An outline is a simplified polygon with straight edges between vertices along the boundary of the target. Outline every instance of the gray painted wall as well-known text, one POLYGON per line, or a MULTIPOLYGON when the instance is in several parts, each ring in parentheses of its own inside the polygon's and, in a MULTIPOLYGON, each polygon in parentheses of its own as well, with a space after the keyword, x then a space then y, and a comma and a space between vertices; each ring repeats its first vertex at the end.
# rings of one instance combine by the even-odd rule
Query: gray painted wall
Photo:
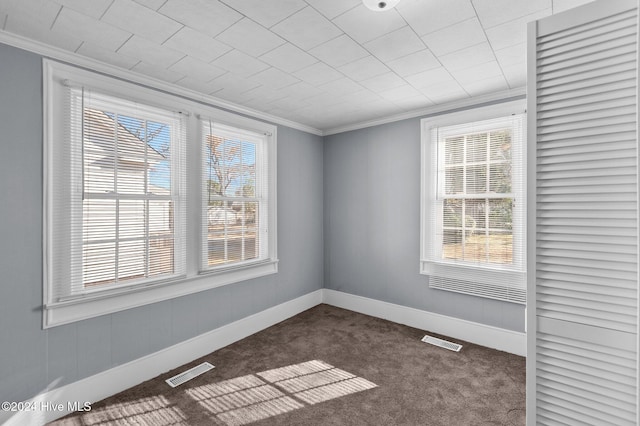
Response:
POLYGON ((60 386, 135 359, 323 287, 323 155, 322 138, 285 127, 278 127, 278 235, 279 273, 269 276, 46 330, 42 330, 42 117, 42 70, 41 56, 0 44, 0 339, 0 401, 18 401, 27 399, 51 385, 60 386))
POLYGON ((324 212, 325 288, 331 289, 511 330, 524 331, 525 306, 428 288, 428 276, 419 274, 420 241, 420 118, 419 118, 324 137, 324 212))

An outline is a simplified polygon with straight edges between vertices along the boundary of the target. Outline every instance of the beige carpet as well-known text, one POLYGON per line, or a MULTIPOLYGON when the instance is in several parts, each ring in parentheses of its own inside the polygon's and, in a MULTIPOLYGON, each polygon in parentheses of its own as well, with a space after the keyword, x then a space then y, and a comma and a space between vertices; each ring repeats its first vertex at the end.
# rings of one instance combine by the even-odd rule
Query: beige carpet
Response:
POLYGON ((424 331, 325 305, 320 305, 252 336, 93 405, 92 412, 71 415, 52 424, 61 425, 256 425, 525 425, 525 358, 463 342, 463 349, 457 353, 423 343, 424 331), (215 368, 175 388, 171 388, 164 380, 205 361, 211 363, 215 368))

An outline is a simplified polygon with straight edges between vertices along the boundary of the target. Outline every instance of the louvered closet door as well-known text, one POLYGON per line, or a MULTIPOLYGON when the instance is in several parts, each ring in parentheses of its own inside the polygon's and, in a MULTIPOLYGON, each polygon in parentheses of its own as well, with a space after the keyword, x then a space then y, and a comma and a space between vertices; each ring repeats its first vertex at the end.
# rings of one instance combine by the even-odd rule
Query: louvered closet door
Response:
POLYGON ((528 424, 611 425, 638 425, 638 224, 637 43, 637 2, 633 0, 602 0, 542 20, 529 26, 529 242, 530 300, 528 363, 528 424))

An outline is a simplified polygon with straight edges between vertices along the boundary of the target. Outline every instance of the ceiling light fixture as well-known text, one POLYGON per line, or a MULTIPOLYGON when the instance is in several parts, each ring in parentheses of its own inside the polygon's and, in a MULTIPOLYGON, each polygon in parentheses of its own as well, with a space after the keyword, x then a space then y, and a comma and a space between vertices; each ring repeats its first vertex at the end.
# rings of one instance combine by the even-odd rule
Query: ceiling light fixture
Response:
POLYGON ((393 8, 398 4, 400 0, 389 0, 385 1, 375 0, 363 0, 363 4, 369 9, 373 11, 379 12, 389 10, 393 8))

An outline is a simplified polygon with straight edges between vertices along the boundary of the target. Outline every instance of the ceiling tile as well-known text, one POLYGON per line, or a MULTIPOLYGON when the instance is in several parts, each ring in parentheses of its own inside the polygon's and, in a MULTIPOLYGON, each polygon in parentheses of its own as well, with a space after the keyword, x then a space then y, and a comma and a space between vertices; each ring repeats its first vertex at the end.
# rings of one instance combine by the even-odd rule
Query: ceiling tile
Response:
POLYGON ((318 87, 321 90, 336 96, 342 96, 361 91, 363 88, 361 85, 348 78, 345 77, 340 79, 329 82, 318 87))
POLYGON ((226 73, 226 71, 189 56, 185 56, 177 62, 167 69, 174 71, 199 81, 204 82, 208 82, 226 73))
POLYGON ((283 39, 256 23, 247 18, 243 18, 220 34, 215 38, 222 42, 252 56, 257 57, 286 42, 283 39))
POLYGON ((478 81, 498 76, 502 76, 502 71, 497 61, 491 61, 473 67, 450 71, 453 77, 462 85, 469 84, 478 81))
POLYGON ((163 15, 143 6, 129 0, 115 0, 103 16, 101 20, 114 26, 148 39, 149 40, 161 44, 178 31, 183 25, 163 15))
POLYGON ((276 68, 271 67, 254 75, 249 78, 250 81, 253 81, 261 84, 261 85, 275 89, 279 89, 290 85, 295 83, 299 81, 297 78, 276 68))
POLYGON ((412 98, 417 97, 422 97, 426 102, 426 98, 416 89, 410 85, 404 83, 404 85, 396 87, 386 90, 378 92, 379 96, 395 103, 400 102, 404 99, 412 98))
POLYGON ((339 67, 348 63, 354 61, 363 57, 368 56, 368 52, 361 46, 346 35, 342 35, 323 44, 311 50, 310 53, 323 61, 329 65, 335 67, 339 67))
POLYGON ((268 28, 274 25, 308 5, 302 0, 280 0, 274 5, 274 1, 256 0, 222 0, 222 2, 241 13, 262 25, 268 28))
POLYGON ((477 18, 474 18, 452 25, 446 28, 430 33, 422 37, 422 39, 430 50, 437 56, 447 54, 479 43, 486 40, 485 33, 477 18))
POLYGON ((451 82, 455 81, 447 69, 443 67, 440 67, 414 74, 405 78, 405 80, 415 88, 419 90, 423 88, 438 84, 451 82))
POLYGON ((365 44, 364 47, 375 56, 384 62, 394 60, 425 49, 425 45, 410 27, 405 26, 393 32, 365 44))
POLYGON ((473 67, 483 63, 495 60, 495 56, 493 51, 487 42, 484 42, 477 45, 464 49, 439 57, 440 62, 449 70, 456 70, 473 67))
POLYGON ((522 87, 526 85, 526 75, 527 77, 526 66, 523 64, 514 64, 516 65, 504 66, 503 65, 502 70, 504 75, 510 87, 511 88, 515 88, 522 87))
POLYGON ((470 96, 476 96, 508 90, 509 86, 503 75, 499 75, 486 79, 479 80, 465 84, 462 86, 465 90, 470 96))
POLYGON ((130 69, 140 61, 138 58, 127 56, 117 52, 84 42, 79 48, 76 53, 113 65, 128 69, 130 69))
POLYGON ((424 1, 426 0, 402 0, 396 8, 417 34, 421 36, 444 28, 456 23, 475 17, 476 13, 472 5, 470 0, 424 1))
POLYGON ((388 90, 405 85, 406 84, 405 80, 404 80, 392 72, 390 72, 365 80, 360 82, 363 86, 374 92, 380 92, 388 90))
POLYGON ((472 0, 478 16, 484 28, 489 28, 528 15, 547 9, 551 8, 552 4, 551 0, 472 0))
POLYGON ((172 49, 183 52, 188 55, 206 62, 210 62, 233 49, 231 47, 224 44, 199 31, 186 27, 184 27, 166 41, 163 45, 172 49))
POLYGON ((198 78, 196 78, 189 76, 187 76, 174 83, 180 86, 187 88, 200 93, 209 94, 215 93, 217 90, 216 86, 210 82, 205 82, 198 78))
POLYGON ((52 28, 53 32, 79 38, 85 41, 110 50, 117 50, 132 34, 106 23, 84 15, 69 8, 63 7, 58 16, 52 28))
POLYGON ((372 56, 367 56, 340 67, 338 70, 350 78, 355 81, 359 81, 367 79, 390 71, 389 68, 376 58, 372 56))
POLYGON ((523 43, 495 51, 496 56, 498 61, 501 66, 522 65, 523 67, 526 66, 526 43, 523 43))
MULTIPOLYGON (((100 18, 111 4, 113 0, 94 0, 90 1, 84 0, 53 0, 57 3, 63 6, 68 7, 87 16, 97 19, 101 19, 100 18)), ((26 2, 23 0, 23 3, 30 3, 26 2)))
POLYGON ((424 49, 402 57, 398 59, 388 62, 387 65, 400 76, 403 77, 419 73, 419 72, 439 67, 442 65, 439 62, 429 49, 424 49))
POLYGON ((260 100, 261 102, 268 103, 288 96, 281 91, 277 89, 270 87, 262 86, 258 87, 242 94, 243 97, 249 101, 256 99, 260 100))
POLYGON ((418 95, 419 96, 405 98, 401 100, 393 101, 393 102, 405 111, 414 111, 417 109, 423 109, 428 107, 434 105, 434 103, 422 94, 418 95))
POLYGON ((333 19, 333 22, 356 41, 362 44, 382 36, 400 28, 406 25, 405 22, 395 9, 382 13, 371 11, 362 4, 333 19))
POLYGON ((258 87, 259 83, 250 81, 244 78, 239 77, 231 73, 227 73, 213 80, 211 83, 214 87, 216 91, 215 94, 216 97, 221 97, 225 99, 231 99, 245 92, 249 91, 258 87))
POLYGON ((304 81, 312 85, 317 86, 343 77, 344 75, 324 63, 319 62, 294 73, 295 76, 304 81))
POLYGON ((306 0, 306 2, 312 6, 317 10, 328 18, 332 19, 353 8, 361 4, 361 0, 306 0))
POLYGON ((592 2, 594 0, 552 0, 553 6, 553 13, 557 13, 588 3, 592 2))
POLYGON ((132 70, 144 75, 161 80, 173 83, 185 77, 184 75, 174 71, 170 71, 164 68, 160 67, 156 65, 148 64, 141 61, 132 68, 132 70))
MULTIPOLYGON (((167 1, 165 0, 134 0, 135 2, 140 4, 153 10, 157 10, 167 1)), ((85 3, 89 3, 85 1, 87 0, 79 0, 85 3)))
POLYGON ((193 28, 213 37, 219 34, 242 18, 242 15, 227 6, 216 0, 168 0, 159 10, 159 12, 183 24, 193 28))
POLYGON ((163 68, 167 68, 185 56, 182 52, 176 51, 152 42, 138 36, 133 35, 118 51, 118 53, 133 57, 139 58, 147 64, 159 66, 163 68))
POLYGON ((307 67, 318 61, 317 59, 290 43, 286 43, 260 56, 260 60, 284 71, 291 73, 307 67))
POLYGON ((299 82, 291 85, 284 88, 280 89, 283 93, 290 97, 297 97, 300 99, 306 99, 310 97, 319 95, 323 91, 318 88, 304 81, 299 82))
POLYGON ((234 49, 212 62, 212 64, 220 68, 224 69, 241 77, 248 77, 266 69, 269 68, 269 65, 244 53, 234 49))
POLYGON ((435 103, 441 103, 450 102, 450 101, 468 98, 469 96, 457 82, 451 81, 427 87, 421 90, 422 93, 435 103))
POLYGON ((274 26, 271 30, 278 34, 285 39, 303 49, 307 50, 315 47, 342 34, 342 31, 326 18, 311 7, 307 7, 274 26))
POLYGON ((26 2, 6 2, 0 3, 0 16, 3 28, 7 31, 30 38, 43 41, 46 40, 47 43, 69 50, 74 51, 81 45, 82 39, 75 35, 69 32, 54 32, 49 30, 61 9, 60 5, 42 0, 26 2))
POLYGON ((502 49, 506 47, 526 42, 527 36, 527 23, 541 18, 551 14, 551 9, 545 9, 535 13, 495 26, 486 30, 487 37, 491 45, 494 50, 502 49))

